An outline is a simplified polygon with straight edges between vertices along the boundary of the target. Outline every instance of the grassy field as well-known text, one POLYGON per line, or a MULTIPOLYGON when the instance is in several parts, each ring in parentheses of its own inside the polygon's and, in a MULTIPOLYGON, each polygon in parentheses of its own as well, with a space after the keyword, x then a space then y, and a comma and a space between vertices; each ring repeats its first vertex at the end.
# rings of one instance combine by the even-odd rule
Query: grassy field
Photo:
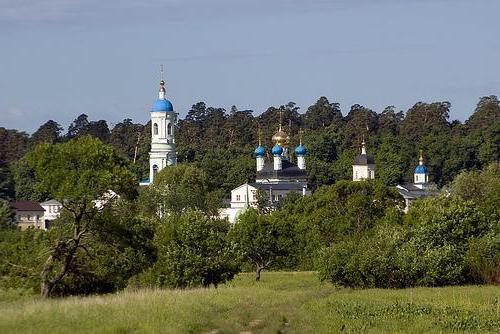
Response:
POLYGON ((243 274, 226 286, 215 289, 198 289, 182 291, 158 290, 127 291, 105 296, 81 297, 47 300, 24 296, 17 298, 15 292, 0 292, 0 333, 242 333, 434 333, 487 332, 498 333, 500 326, 500 287, 488 286, 474 286, 435 288, 420 288, 400 290, 362 290, 340 289, 328 284, 321 284, 313 273, 272 273, 265 272, 260 283, 254 282, 252 276, 243 274))

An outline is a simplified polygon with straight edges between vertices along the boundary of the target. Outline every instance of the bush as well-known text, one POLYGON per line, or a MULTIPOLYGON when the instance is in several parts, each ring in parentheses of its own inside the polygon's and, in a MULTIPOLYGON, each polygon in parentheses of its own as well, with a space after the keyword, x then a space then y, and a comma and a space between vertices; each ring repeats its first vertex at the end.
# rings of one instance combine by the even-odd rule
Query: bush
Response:
POLYGON ((500 235, 491 233, 479 238, 474 239, 470 242, 470 246, 466 254, 465 260, 467 265, 470 269, 473 276, 481 282, 492 284, 500 284, 500 235))
POLYGON ((164 286, 174 288, 180 288, 202 286, 207 287, 211 285, 218 285, 232 279, 239 270, 239 264, 227 236, 230 226, 226 220, 208 218, 200 211, 189 210, 177 216, 173 215, 168 217, 158 229, 155 238, 158 255, 158 260, 152 269, 141 275, 140 280, 147 286, 164 286))
MULTIPOLYGON (((366 288, 377 287, 385 288, 390 287, 399 288, 411 286, 436 286, 461 284, 473 281, 465 259, 470 240, 483 235, 487 230, 486 220, 471 202, 456 197, 427 199, 415 204, 405 218, 403 227, 396 224, 381 225, 359 237, 354 237, 337 243, 323 251, 319 259, 318 266, 321 279, 345 286, 366 288)), ((498 267, 498 244, 490 243, 486 246, 475 248, 477 254, 489 254, 491 272, 498 267)))

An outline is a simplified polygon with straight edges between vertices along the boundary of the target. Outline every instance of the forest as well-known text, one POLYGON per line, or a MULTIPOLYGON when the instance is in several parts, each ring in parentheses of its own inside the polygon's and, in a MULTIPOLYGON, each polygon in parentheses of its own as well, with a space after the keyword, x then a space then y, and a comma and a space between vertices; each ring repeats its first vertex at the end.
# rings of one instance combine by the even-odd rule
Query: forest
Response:
POLYGON ((32 136, 13 130, 0 129, 2 168, 1 172, 0 237, 0 288, 36 291, 45 297, 113 292, 118 290, 151 287, 183 288, 216 286, 232 280, 240 271, 253 271, 258 282, 263 272, 271 270, 315 270, 320 279, 340 286, 360 288, 396 288, 487 283, 498 284, 500 279, 500 108, 497 97, 482 97, 466 123, 448 120, 451 106, 448 102, 417 103, 405 113, 390 107, 379 113, 355 104, 344 117, 337 104, 322 97, 302 115, 293 103, 268 110, 254 118, 251 111, 240 111, 233 107, 230 112, 197 103, 177 125, 178 165, 160 171, 151 187, 138 188, 138 180, 147 177, 150 125, 134 124, 129 118, 118 124, 110 131, 105 120, 89 121, 87 115, 79 115, 64 134, 60 125, 53 121, 46 122, 32 136), (273 212, 260 203, 241 214, 234 226, 216 216, 222 200, 232 188, 254 177, 255 163, 252 153, 257 141, 258 128, 262 131, 263 144, 267 147, 279 121, 278 111, 283 112, 284 120, 292 137, 292 146, 298 143, 298 130, 305 129, 303 141, 308 150, 307 163, 309 183, 314 195, 304 197, 291 193, 273 212), (41 201, 52 197, 62 203, 64 210, 48 231, 17 229, 5 199, 41 201), (438 196, 417 201, 406 215, 403 211, 403 199, 392 186, 410 180, 420 149, 424 151, 431 178, 441 188, 438 196), (368 142, 368 152, 376 156, 377 180, 351 183, 351 165, 363 137, 368 142), (100 207, 95 205, 110 188, 121 196, 100 207))

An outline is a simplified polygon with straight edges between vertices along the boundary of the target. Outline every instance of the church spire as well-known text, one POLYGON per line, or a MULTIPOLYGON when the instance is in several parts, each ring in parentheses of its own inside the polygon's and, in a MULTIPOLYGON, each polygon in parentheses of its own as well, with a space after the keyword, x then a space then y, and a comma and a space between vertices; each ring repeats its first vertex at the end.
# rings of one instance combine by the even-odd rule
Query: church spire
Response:
POLYGON ((361 153, 362 155, 366 155, 366 145, 364 136, 363 134, 362 140, 362 144, 361 153))
POLYGON ((160 100, 164 100, 165 99, 166 91, 165 86, 164 75, 163 64, 161 64, 160 67, 160 81, 159 98, 160 100))
POLYGON ((423 151, 421 149, 419 152, 419 165, 422 166, 424 165, 423 151))

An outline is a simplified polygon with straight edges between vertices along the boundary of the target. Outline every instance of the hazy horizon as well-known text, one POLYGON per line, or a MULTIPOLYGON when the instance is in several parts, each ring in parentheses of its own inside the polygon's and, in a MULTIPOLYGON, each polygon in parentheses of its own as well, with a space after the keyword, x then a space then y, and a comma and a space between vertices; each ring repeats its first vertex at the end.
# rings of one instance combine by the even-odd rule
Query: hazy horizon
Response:
POLYGON ((340 103, 344 116, 356 102, 378 112, 390 105, 405 111, 417 102, 449 101, 452 105, 450 119, 464 121, 473 111, 481 96, 500 95, 500 79, 498 66, 500 22, 497 18, 500 3, 490 0, 460 0, 416 1, 382 0, 375 3, 365 0, 310 1, 306 3, 296 0, 212 1, 208 3, 200 0, 152 1, 113 0, 103 3, 96 0, 77 1, 49 0, 42 3, 34 0, 0 0, 0 126, 31 132, 51 118, 66 128, 79 114, 86 113, 91 120, 106 119, 110 127, 126 118, 142 123, 149 121, 149 111, 157 95, 160 63, 165 65, 168 97, 183 118, 193 103, 202 101, 211 106, 254 110, 256 116, 271 106, 296 102, 302 113, 321 96, 340 103))

